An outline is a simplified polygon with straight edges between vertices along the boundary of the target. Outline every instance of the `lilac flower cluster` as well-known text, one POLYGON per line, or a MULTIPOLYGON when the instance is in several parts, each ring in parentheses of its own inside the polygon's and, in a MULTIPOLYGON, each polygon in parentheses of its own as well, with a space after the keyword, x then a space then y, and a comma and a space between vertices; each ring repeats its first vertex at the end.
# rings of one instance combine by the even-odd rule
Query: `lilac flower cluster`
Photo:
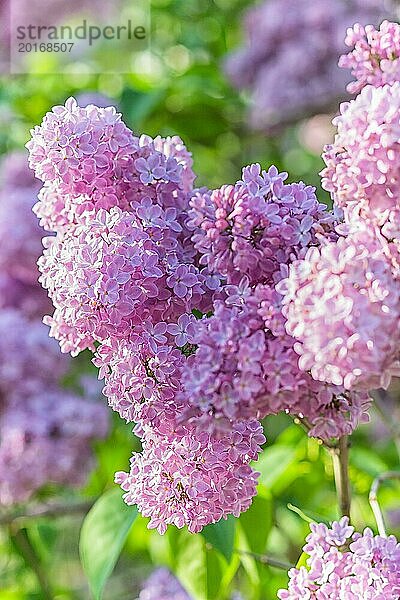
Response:
POLYGON ((346 83, 346 77, 337 66, 338 57, 344 49, 343 32, 355 22, 378 23, 385 14, 385 3, 381 0, 313 0, 268 0, 248 10, 245 19, 245 45, 228 57, 226 68, 228 76, 237 88, 249 90, 251 97, 250 123, 253 128, 268 131, 277 124, 333 108, 339 98, 344 98, 342 91, 346 83))
POLYGON ((279 291, 283 294, 284 314, 287 319, 286 329, 297 341, 294 348, 300 355, 299 367, 311 371, 313 378, 343 386, 347 389, 365 389, 389 385, 392 376, 400 376, 400 258, 399 147, 398 114, 400 106, 400 83, 396 78, 396 69, 390 71, 387 60, 397 61, 399 26, 385 22, 378 32, 369 26, 365 31, 357 25, 348 35, 357 47, 341 64, 352 67, 359 80, 355 89, 363 88, 355 100, 341 105, 341 114, 333 120, 338 129, 333 145, 326 147, 323 156, 326 166, 322 173, 324 188, 329 190, 337 207, 344 213, 340 240, 309 251, 304 260, 291 265, 288 280, 279 284, 279 291), (365 76, 369 69, 372 78, 365 76))
POLYGON ((49 482, 59 484, 77 484, 83 482, 91 462, 91 441, 104 436, 107 430, 107 415, 102 406, 90 401, 88 397, 80 397, 60 388, 59 382, 67 373, 70 363, 61 353, 41 322, 41 316, 51 307, 48 298, 37 282, 38 272, 36 262, 41 250, 41 239, 43 232, 31 210, 38 191, 38 185, 27 168, 25 155, 13 153, 4 158, 0 167, 0 263, 1 267, 0 288, 0 505, 25 501, 37 490, 49 482))
POLYGON ((238 284, 245 274, 251 285, 258 282, 271 283, 280 279, 282 270, 293 258, 300 257, 306 247, 317 244, 318 234, 324 235, 333 222, 333 216, 329 214, 325 205, 319 203, 316 197, 314 188, 303 183, 285 184, 287 173, 279 173, 275 166, 271 166, 268 171, 262 171, 260 165, 254 164, 243 169, 242 178, 233 186, 226 185, 217 190, 209 191, 200 190, 195 192, 190 202, 189 219, 188 224, 194 231, 192 239, 201 256, 200 263, 206 264, 210 272, 221 274, 229 284, 238 284))
POLYGON ((394 536, 384 537, 374 535, 370 529, 365 529, 363 534, 355 533, 346 516, 338 522, 333 522, 329 528, 324 524, 311 523, 311 532, 306 539, 306 543, 303 549, 309 556, 306 566, 288 571, 290 579, 288 589, 278 591, 278 599, 283 600, 297 600, 301 598, 314 598, 318 600, 341 598, 348 600, 358 600, 362 598, 368 600, 398 600, 400 593, 400 545, 394 536))
POLYGON ((163 432, 158 433, 147 427, 143 432, 143 451, 132 456, 130 474, 122 472, 116 473, 116 480, 125 492, 124 499, 127 504, 136 504, 144 517, 150 517, 148 528, 156 528, 160 534, 165 533, 168 525, 172 524, 179 528, 187 525, 191 533, 197 533, 206 525, 232 514, 238 517, 240 513, 248 509, 256 492, 257 478, 259 474, 254 472, 248 462, 257 459, 261 444, 265 441, 261 425, 255 420, 236 423, 226 435, 217 437, 189 426, 177 427, 175 423, 163 422, 163 432))
POLYGON ((214 298, 214 316, 199 323, 193 341, 198 347, 196 354, 186 365, 183 380, 187 398, 202 426, 211 431, 227 431, 232 420, 259 418, 282 411, 308 419, 312 435, 326 439, 350 433, 358 423, 367 421, 368 395, 349 393, 338 382, 321 383, 299 368, 293 338, 285 330, 281 296, 275 290, 275 285, 288 274, 288 265, 305 256, 309 248, 338 240, 335 230, 337 216, 317 201, 314 188, 300 183, 285 185, 286 173, 279 174, 275 166, 263 172, 258 164, 243 168, 242 179, 235 184, 212 191, 198 190, 191 197, 188 224, 194 231, 192 239, 201 256, 200 263, 205 263, 211 273, 222 275, 225 283, 220 299, 214 298))
POLYGON ((111 406, 125 419, 136 423, 135 433, 142 438, 143 451, 133 455, 130 473, 118 473, 117 478, 125 492, 125 502, 138 504, 143 514, 151 518, 149 525, 164 533, 168 524, 187 525, 191 531, 199 531, 204 525, 248 508, 255 493, 257 475, 248 464, 256 457, 265 439, 260 425, 253 419, 235 422, 225 437, 203 430, 183 416, 192 409, 182 389, 183 366, 194 351, 193 340, 195 325, 194 309, 206 314, 211 309, 213 296, 220 289, 220 276, 201 266, 187 223, 187 212, 194 179, 191 157, 179 138, 134 137, 113 108, 79 107, 73 99, 63 107, 56 107, 33 132, 29 145, 31 166, 44 183, 36 211, 45 227, 53 230, 58 234, 45 240, 46 248, 39 262, 42 284, 48 290, 55 307, 54 314, 46 319, 63 350, 75 354, 98 343, 94 360, 105 380, 104 392, 111 406))
POLYGON ((285 184, 287 174, 253 165, 244 168, 241 181, 215 190, 193 189, 192 158, 179 138, 135 137, 113 108, 79 107, 72 98, 46 116, 28 144, 31 166, 44 183, 36 211, 44 226, 57 234, 45 240, 45 250, 39 262, 42 282, 54 303, 55 313, 46 319, 63 350, 75 354, 86 347, 96 348, 94 357, 110 406, 134 426, 142 441, 142 452, 132 455, 130 473, 116 473, 127 504, 135 504, 161 534, 170 523, 197 533, 205 525, 247 509, 255 492, 257 476, 248 464, 256 458, 265 440, 258 419, 282 411, 300 417, 314 436, 324 439, 341 437, 368 419, 369 389, 388 383, 399 372, 400 311, 398 241, 395 230, 377 226, 360 208, 357 222, 341 198, 350 196, 345 182, 366 176, 351 196, 358 206, 372 204, 372 190, 381 206, 395 202, 397 84, 364 90, 380 97, 369 111, 358 112, 356 99, 339 119, 351 114, 347 147, 328 156, 341 156, 340 169, 329 165, 325 174, 335 187, 333 211, 318 202, 314 189, 302 183, 285 184), (347 157, 353 157, 356 177, 346 173, 347 157), (372 150, 357 151, 367 138, 372 150))
POLYGON ((399 350, 400 340, 400 281, 393 276, 393 271, 379 241, 369 232, 354 232, 346 238, 340 238, 337 242, 310 249, 304 260, 292 265, 289 278, 277 286, 284 295, 284 314, 287 319, 286 331, 301 342, 294 345, 301 356, 299 366, 305 371, 310 371, 314 379, 343 386, 347 389, 357 388, 368 389, 387 387, 392 376, 400 374, 399 350))
POLYGON ((357 94, 366 86, 380 87, 386 84, 392 84, 400 79, 400 24, 384 20, 377 31, 372 25, 363 26, 358 23, 348 29, 345 42, 348 47, 353 48, 351 52, 340 57, 339 66, 350 69, 356 81, 348 84, 348 92, 357 94))

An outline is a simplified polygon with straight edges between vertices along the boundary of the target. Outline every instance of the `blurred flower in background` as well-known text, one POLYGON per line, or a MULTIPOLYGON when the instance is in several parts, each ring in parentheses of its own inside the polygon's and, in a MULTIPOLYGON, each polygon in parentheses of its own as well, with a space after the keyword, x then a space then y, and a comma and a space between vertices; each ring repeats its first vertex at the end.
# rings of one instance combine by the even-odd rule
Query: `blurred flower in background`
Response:
POLYGON ((251 98, 249 121, 252 128, 269 131, 276 126, 298 120, 300 117, 330 111, 336 107, 338 100, 346 98, 342 93, 350 77, 338 67, 337 63, 340 55, 345 49, 343 32, 356 22, 377 24, 387 14, 384 0, 313 0, 269 0, 247 10, 244 20, 244 45, 229 56, 226 62, 226 71, 234 86, 240 90, 248 90, 251 98))
POLYGON ((50 302, 37 280, 39 274, 36 263, 42 247, 41 240, 44 233, 32 211, 39 187, 27 165, 26 155, 22 152, 12 152, 5 156, 0 165, 0 506, 25 501, 37 490, 46 484, 82 485, 88 475, 91 464, 91 442, 106 436, 108 418, 106 405, 93 401, 92 395, 99 397, 99 388, 94 395, 87 381, 81 381, 82 394, 78 395, 61 387, 61 381, 67 374, 72 362, 61 353, 56 342, 49 338, 47 329, 41 322, 42 316, 49 308, 50 302))

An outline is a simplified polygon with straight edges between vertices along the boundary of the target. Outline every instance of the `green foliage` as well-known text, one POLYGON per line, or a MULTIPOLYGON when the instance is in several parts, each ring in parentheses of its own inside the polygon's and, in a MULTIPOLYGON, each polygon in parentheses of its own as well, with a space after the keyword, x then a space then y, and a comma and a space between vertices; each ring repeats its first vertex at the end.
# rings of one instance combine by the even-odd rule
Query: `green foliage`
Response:
POLYGON ((80 554, 83 567, 88 579, 94 599, 98 600, 102 598, 104 586, 115 566, 131 527, 137 515, 137 508, 129 507, 123 502, 120 489, 116 488, 104 493, 88 513, 83 523, 80 538, 80 554))
POLYGON ((212 546, 216 550, 217 550, 224 556, 228 563, 230 562, 232 556, 234 545, 236 522, 234 516, 230 516, 225 520, 223 519, 217 523, 206 526, 201 532, 206 542, 212 546))

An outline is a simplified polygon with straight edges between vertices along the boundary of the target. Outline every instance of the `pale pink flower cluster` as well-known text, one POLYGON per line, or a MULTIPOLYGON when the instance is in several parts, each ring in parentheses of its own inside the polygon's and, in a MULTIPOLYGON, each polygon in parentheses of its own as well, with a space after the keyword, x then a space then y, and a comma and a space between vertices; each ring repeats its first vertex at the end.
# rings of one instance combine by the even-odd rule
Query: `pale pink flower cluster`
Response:
POLYGON ((148 528, 157 529, 160 534, 165 533, 168 525, 172 524, 180 528, 186 525, 191 533, 197 533, 206 525, 232 514, 239 518, 240 513, 248 509, 256 492, 258 474, 249 466, 249 461, 257 459, 261 444, 265 441, 261 425, 255 420, 235 423, 225 436, 216 436, 189 426, 178 426, 165 420, 160 426, 162 433, 146 428, 143 432, 143 451, 132 456, 130 474, 124 472, 116 473, 116 480, 125 492, 124 499, 127 504, 135 504, 143 515, 150 518, 148 528))
POLYGON ((135 137, 122 121, 121 116, 114 107, 100 108, 93 105, 80 108, 74 99, 69 99, 64 106, 58 106, 45 116, 42 125, 32 130, 32 138, 27 145, 30 152, 29 165, 44 183, 35 211, 41 221, 42 226, 51 231, 60 231, 79 221, 85 213, 102 208, 107 210, 113 207, 130 210, 131 203, 148 196, 149 201, 177 209, 183 205, 185 184, 192 179, 191 156, 180 147, 178 138, 162 140, 158 137, 154 140, 147 136, 135 137), (175 151, 170 151, 176 142, 179 148, 175 151))
POLYGON ((386 64, 383 56, 396 58, 399 42, 399 26, 385 22, 379 32, 370 27, 366 29, 367 34, 357 26, 348 34, 356 45, 355 53, 341 62, 349 66, 360 63, 360 71, 356 71, 361 92, 354 100, 341 106, 341 114, 333 120, 338 129, 333 145, 326 147, 323 156, 327 167, 321 172, 323 186, 331 193, 336 207, 343 210, 344 222, 338 230, 341 235, 337 242, 324 244, 318 249, 311 249, 303 260, 291 265, 287 281, 280 283, 278 289, 283 294, 284 314, 287 319, 286 331, 297 340, 294 348, 300 356, 299 366, 320 381, 342 385, 347 389, 369 389, 380 386, 387 387, 392 377, 400 375, 400 227, 400 180, 399 176, 400 146, 399 112, 400 108, 400 85, 395 70, 383 81, 381 77, 373 77, 372 59, 386 64), (361 76, 369 69, 374 87, 361 76), (361 64, 362 54, 367 62, 361 64))
POLYGON ((354 49, 347 54, 340 57, 339 66, 350 69, 356 81, 349 84, 347 88, 350 93, 358 93, 367 85, 378 87, 388 84, 392 84, 400 79, 400 24, 384 20, 378 30, 371 25, 363 26, 357 22, 353 27, 348 29, 345 43, 349 47, 354 49))
POLYGON ((379 87, 365 86, 355 100, 341 105, 340 115, 333 120, 338 129, 333 145, 326 146, 323 157, 327 167, 321 172, 323 187, 331 193, 334 200, 344 212, 347 222, 367 221, 368 225, 377 227, 388 240, 400 239, 400 203, 399 199, 400 181, 398 166, 400 154, 399 114, 400 106, 400 81, 379 87))
POLYGON ((357 388, 366 390, 381 387, 387 387, 393 375, 400 375, 400 282, 394 278, 392 268, 378 240, 368 232, 358 232, 318 248, 310 249, 304 260, 292 265, 289 278, 279 284, 277 289, 284 294, 284 306, 283 313, 287 319, 286 331, 300 341, 294 345, 300 356, 299 365, 302 370, 311 372, 314 379, 343 386, 347 389, 357 388))
POLYGON ((150 197, 144 197, 142 203, 133 207, 134 212, 124 212, 116 206, 109 210, 99 209, 95 214, 89 213, 81 223, 65 231, 63 235, 45 240, 48 246, 39 262, 42 285, 47 289, 56 309, 54 315, 46 322, 52 326, 52 335, 60 340, 63 351, 75 353, 86 347, 92 347, 93 340, 102 341, 111 336, 126 337, 132 327, 146 322, 162 320, 172 322, 195 306, 203 307, 203 296, 207 296, 206 276, 200 273, 190 257, 184 258, 184 248, 179 239, 182 228, 177 219, 176 209, 171 207, 165 208, 151 202, 150 197))
POLYGON ((318 600, 342 599, 351 600, 398 600, 400 593, 400 545, 392 534, 388 537, 374 536, 371 530, 366 528, 362 534, 355 533, 347 517, 343 517, 339 522, 335 522, 329 527, 322 523, 314 523, 310 524, 311 532, 306 539, 306 543, 303 549, 309 556, 306 567, 302 566, 298 569, 293 568, 289 572, 290 581, 287 589, 278 591, 278 599, 283 600, 298 600, 302 598, 314 598, 318 600))

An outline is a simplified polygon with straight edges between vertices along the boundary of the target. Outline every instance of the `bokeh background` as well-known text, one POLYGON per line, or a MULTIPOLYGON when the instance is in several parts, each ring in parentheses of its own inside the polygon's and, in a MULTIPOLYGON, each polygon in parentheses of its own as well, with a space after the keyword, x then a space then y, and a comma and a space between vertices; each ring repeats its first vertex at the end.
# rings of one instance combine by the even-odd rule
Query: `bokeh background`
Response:
MULTIPOLYGON (((3 161, 14 151, 23 152, 30 128, 40 123, 45 112, 74 95, 81 104, 107 102, 116 105, 133 132, 164 136, 179 134, 192 154, 198 185, 212 188, 238 180, 243 166, 258 161, 265 169, 272 164, 289 173, 289 181, 302 180, 317 187, 320 200, 329 204, 329 196, 320 188, 319 172, 323 166, 320 151, 334 137, 331 120, 340 99, 346 99, 346 77, 334 66, 343 47, 344 29, 356 20, 378 23, 383 16, 395 17, 396 4, 365 0, 353 2, 271 0, 257 13, 248 0, 151 0, 151 46, 132 62, 128 48, 118 59, 129 65, 127 73, 66 72, 34 74, 9 75, 5 69, 0 81, 0 154, 3 161)), ((105 600, 137 599, 143 582, 160 565, 169 568, 195 600, 242 598, 246 600, 271 600, 287 581, 286 571, 263 563, 264 554, 294 565, 299 561, 309 519, 330 520, 338 517, 331 458, 316 440, 308 439, 300 427, 284 414, 264 420, 268 444, 256 468, 261 472, 259 494, 248 512, 230 523, 226 536, 233 536, 233 552, 224 554, 203 536, 170 529, 164 537, 146 529, 146 519, 136 518, 122 554, 104 592, 105 600)), ((0 600, 89 600, 88 584, 80 563, 78 549, 80 526, 90 503, 113 485, 114 472, 126 469, 132 449, 132 429, 109 411, 109 432, 100 434, 102 417, 91 413, 90 422, 98 422, 99 439, 90 441, 93 451, 92 467, 82 486, 61 485, 50 478, 26 500, 0 504, 0 600), (20 518, 49 502, 62 506, 58 515, 20 518), (51 591, 48 596, 37 576, 40 572, 51 591)), ((350 472, 353 491, 353 516, 356 527, 375 526, 367 495, 376 475, 398 468, 400 444, 398 390, 394 389, 383 410, 373 409, 371 423, 360 427, 352 437, 350 472)), ((88 354, 84 353, 70 363, 59 385, 66 393, 78 393, 83 378, 96 375, 88 354)), ((400 534, 400 484, 392 481, 381 490, 380 497, 391 533, 400 534)), ((13 237, 18 227, 18 213, 10 217, 14 195, 2 180, 0 194, 0 235, 13 237)), ((96 51, 97 66, 110 61, 106 44, 96 51)), ((73 2, 64 7, 68 14, 78 14, 83 6, 73 2)), ((104 402, 97 387, 94 393, 100 415, 104 402)), ((28 184, 29 190, 35 203, 35 184, 28 184)), ((8 7, 0 0, 0 15, 8 7)), ((0 405, 0 419, 5 419, 0 405)))

